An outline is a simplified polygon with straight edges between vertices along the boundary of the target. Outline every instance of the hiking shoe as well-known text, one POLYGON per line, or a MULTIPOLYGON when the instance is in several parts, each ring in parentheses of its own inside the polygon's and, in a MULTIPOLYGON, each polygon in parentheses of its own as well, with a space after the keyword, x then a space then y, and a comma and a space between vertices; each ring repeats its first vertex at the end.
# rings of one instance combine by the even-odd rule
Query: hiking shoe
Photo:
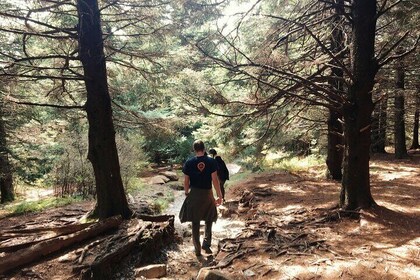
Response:
POLYGON ((202 250, 206 251, 205 252, 205 253, 210 254, 212 254, 213 253, 210 247, 211 246, 202 246, 202 250))

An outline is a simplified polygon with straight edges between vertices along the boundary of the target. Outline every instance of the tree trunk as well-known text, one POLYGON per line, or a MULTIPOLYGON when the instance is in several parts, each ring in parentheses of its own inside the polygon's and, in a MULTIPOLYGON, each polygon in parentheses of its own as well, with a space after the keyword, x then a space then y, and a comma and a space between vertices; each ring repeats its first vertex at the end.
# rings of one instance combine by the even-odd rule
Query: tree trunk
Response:
POLYGON ((97 203, 93 215, 101 219, 116 215, 121 215, 127 219, 131 214, 124 191, 120 172, 120 168, 115 139, 115 132, 112 117, 111 101, 108 89, 106 68, 101 29, 100 14, 97 1, 93 0, 88 1, 82 0, 78 0, 77 5, 79 21, 79 53, 84 71, 87 94, 87 100, 86 107, 89 126, 89 145, 88 158, 92 164, 94 172, 97 192, 97 203))
POLYGON ((335 111, 329 110, 328 129, 328 139, 327 158, 326 162, 328 171, 327 177, 336 180, 341 180, 342 178, 343 149, 342 127, 342 125, 339 120, 342 115, 335 111))
POLYGON ((379 102, 375 108, 373 113, 372 126, 372 136, 371 153, 386 153, 385 149, 386 137, 386 133, 387 111, 387 106, 388 98, 385 97, 379 102))
POLYGON ((14 195, 13 180, 11 166, 9 160, 9 152, 8 154, 6 135, 5 126, 3 118, 3 105, 4 104, 0 103, 0 185, 1 203, 9 202, 14 200, 14 195))
POLYGON ((420 148, 419 141, 419 125, 420 107, 420 92, 418 91, 417 90, 416 101, 416 108, 414 116, 413 132, 413 136, 412 143, 410 149, 418 149, 420 148))
MULTIPOLYGON (((328 139, 327 158, 326 162, 328 171, 327 177, 337 180, 342 180, 343 149, 343 135, 342 137, 343 130, 341 120, 342 122, 342 113, 338 110, 333 110, 329 109, 328 130, 328 139)), ((333 21, 331 41, 331 52, 335 54, 342 52, 344 48, 344 42, 341 18, 344 13, 343 4, 343 0, 339 0, 336 7, 333 21)), ((342 82, 339 80, 343 78, 343 71, 337 64, 331 68, 332 76, 329 82, 332 88, 336 89, 337 94, 343 90, 342 82)))
POLYGON ((373 109, 372 95, 371 91, 374 85, 374 78, 378 69, 378 65, 374 55, 374 48, 376 21, 376 0, 355 0, 352 4, 353 26, 352 32, 353 42, 352 46, 351 69, 353 76, 351 85, 348 91, 347 102, 343 107, 345 143, 345 151, 343 169, 342 191, 340 197, 340 207, 351 210, 362 208, 368 208, 375 204, 370 191, 369 164, 369 155, 371 140, 371 116, 373 109))
POLYGON ((404 95, 405 79, 405 75, 403 62, 401 59, 397 61, 396 72, 396 90, 394 102, 394 138, 395 158, 400 159, 407 157, 406 139, 405 128, 404 113, 405 115, 404 95))

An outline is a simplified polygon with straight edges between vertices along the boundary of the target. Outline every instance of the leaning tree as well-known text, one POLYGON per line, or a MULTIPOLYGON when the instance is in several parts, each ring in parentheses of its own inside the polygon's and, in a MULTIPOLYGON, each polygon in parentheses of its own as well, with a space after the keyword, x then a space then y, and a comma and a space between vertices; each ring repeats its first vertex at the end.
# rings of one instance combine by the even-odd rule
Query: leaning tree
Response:
POLYGON ((37 106, 46 106, 67 109, 85 110, 89 126, 88 137, 88 157, 93 167, 96 185, 97 204, 92 214, 100 218, 118 215, 128 218, 131 214, 124 191, 115 139, 115 131, 113 122, 111 100, 108 83, 107 65, 135 70, 146 76, 153 71, 154 53, 148 52, 147 46, 158 36, 166 30, 162 11, 168 7, 162 1, 134 1, 130 0, 112 1, 81 0, 73 1, 64 0, 56 1, 45 0, 19 3, 7 0, 0 14, 1 21, 0 26, 1 31, 7 34, 9 41, 19 43, 20 51, 4 50, 0 53, 1 65, 0 76, 11 77, 30 88, 31 84, 42 84, 41 89, 45 92, 38 92, 29 99, 27 94, 23 95, 13 92, 8 100, 16 103, 37 106))

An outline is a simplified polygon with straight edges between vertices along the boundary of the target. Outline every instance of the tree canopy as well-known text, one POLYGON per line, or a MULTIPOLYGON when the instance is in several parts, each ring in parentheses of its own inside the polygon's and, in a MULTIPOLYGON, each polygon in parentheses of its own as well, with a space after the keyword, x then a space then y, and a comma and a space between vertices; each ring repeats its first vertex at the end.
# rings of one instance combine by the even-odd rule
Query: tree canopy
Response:
MULTIPOLYGON (((105 183, 110 178, 121 177, 120 166, 132 165, 118 159, 117 144, 120 153, 128 147, 136 147, 142 161, 173 164, 182 162, 189 156, 192 139, 201 138, 225 151, 230 158, 242 158, 252 169, 261 164, 268 153, 289 152, 301 155, 315 153, 327 156, 327 170, 332 178, 343 182, 341 206, 351 209, 368 207, 374 203, 369 190, 369 153, 385 148, 371 148, 371 144, 395 142, 389 127, 400 128, 401 121, 407 123, 401 141, 418 140, 418 56, 416 52, 419 36, 416 28, 419 9, 415 1, 315 1, 139 1, 129 0, 107 1, 3 1, 0 16, 0 85, 2 104, 1 154, 12 161, 3 165, 2 174, 17 174, 21 180, 33 183, 37 180, 44 180, 50 184, 85 185, 78 192, 99 196, 113 191, 109 185, 117 185, 124 205, 123 179, 105 183), (396 117, 384 119, 378 108, 385 108, 387 97, 393 97, 397 62, 403 66, 406 79, 403 99, 395 99, 408 106, 391 113, 396 117), (69 155, 78 155, 78 164, 71 163, 69 155), (77 179, 68 180, 68 174, 78 174, 77 179), (85 162, 87 155, 91 161, 93 169, 85 162), (28 136, 38 130, 37 138, 28 136), (115 162, 109 166, 100 165, 106 162, 115 162)), ((127 217, 129 212, 123 205, 119 211, 127 217)), ((103 211, 103 217, 113 214, 113 210, 103 211)))

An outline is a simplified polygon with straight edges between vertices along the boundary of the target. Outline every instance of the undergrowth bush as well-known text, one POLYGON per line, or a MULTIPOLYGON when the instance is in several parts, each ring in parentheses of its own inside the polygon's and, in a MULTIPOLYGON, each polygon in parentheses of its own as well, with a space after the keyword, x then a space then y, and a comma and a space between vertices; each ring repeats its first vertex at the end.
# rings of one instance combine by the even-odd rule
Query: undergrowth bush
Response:
POLYGON ((53 178, 54 192, 56 196, 79 195, 85 198, 95 195, 95 186, 93 169, 90 163, 87 159, 87 139, 84 139, 84 129, 75 129, 75 130, 62 135, 60 143, 61 145, 61 154, 59 159, 58 159, 51 175, 53 178))
POLYGON ((152 204, 152 210, 156 213, 161 213, 168 208, 170 203, 174 201, 174 194, 171 192, 167 192, 169 193, 165 196, 160 198, 155 199, 152 204))
MULTIPOLYGON (((87 158, 88 149, 85 129, 76 129, 61 136, 61 154, 51 174, 56 196, 78 195, 86 198, 96 196, 95 180, 92 166, 90 162, 87 158)), ((116 139, 120 165, 121 178, 126 189, 132 188, 132 184, 135 180, 140 172, 147 164, 146 155, 142 152, 137 139, 133 138, 117 136, 116 139)))
POLYGON ((49 208, 53 208, 68 205, 77 202, 81 201, 83 199, 80 197, 75 197, 65 196, 67 197, 62 197, 56 198, 58 197, 47 198, 35 201, 26 201, 16 204, 11 205, 8 207, 6 207, 6 210, 13 215, 18 215, 33 212, 38 212, 49 208))
POLYGON ((271 168, 283 170, 291 172, 306 171, 312 167, 317 165, 324 164, 326 160, 322 156, 316 155, 310 155, 305 157, 301 156, 289 156, 275 159, 267 163, 271 168))

